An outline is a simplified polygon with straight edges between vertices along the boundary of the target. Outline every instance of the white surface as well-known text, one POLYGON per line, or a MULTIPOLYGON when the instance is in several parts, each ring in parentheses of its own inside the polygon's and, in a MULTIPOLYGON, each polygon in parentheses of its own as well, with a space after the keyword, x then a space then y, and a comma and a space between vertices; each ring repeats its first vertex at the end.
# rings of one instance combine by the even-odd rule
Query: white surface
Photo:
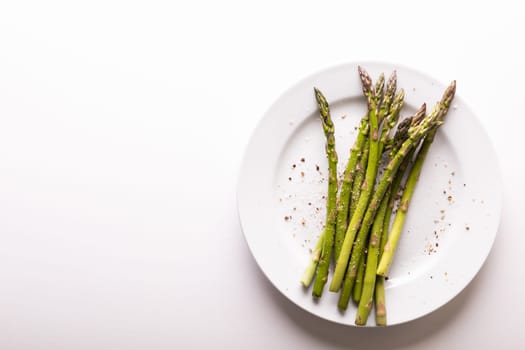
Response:
MULTIPOLYGON (((328 284, 321 299, 313 300, 310 287, 307 291, 299 282, 322 230, 326 212, 327 161, 324 150, 325 140, 320 124, 318 110, 312 86, 320 87, 329 102, 335 129, 336 147, 339 157, 338 170, 340 178, 356 136, 358 125, 367 108, 355 62, 317 72, 297 83, 275 101, 259 123, 249 142, 240 171, 238 193, 239 215, 245 237, 254 257, 264 273, 280 292, 300 307, 327 320, 353 326, 357 307, 351 304, 344 314, 337 308, 339 293, 328 293, 328 284)), ((498 228, 501 210, 501 182, 497 159, 487 136, 477 119, 458 95, 452 103, 444 125, 439 131, 426 160, 407 218, 393 264, 385 284, 389 326, 403 323, 426 315, 449 301, 467 285, 482 266, 492 246, 498 228), (461 138, 465 130, 469 131, 469 138, 461 138), (486 162, 496 165, 487 169, 486 162)), ((395 69, 398 76, 398 85, 406 90, 401 119, 414 114, 425 100, 429 105, 429 112, 440 98, 446 87, 434 79, 411 69, 386 63, 359 62, 375 80, 382 71, 388 76, 395 69)), ((375 326, 374 317, 369 317, 368 326, 375 326)))
POLYGON ((518 2, 463 3, 450 1, 391 3, 356 4, 263 2, 258 4, 225 1, 179 5, 172 2, 19 2, 0 4, 0 246, 0 344, 3 349, 171 349, 175 348, 286 349, 375 349, 482 348, 516 349, 524 342, 525 285, 521 265, 525 241, 522 145, 524 122, 522 107, 525 56, 521 43, 525 28, 518 2), (295 307, 269 284, 256 265, 240 232, 235 203, 235 189, 242 153, 253 129, 267 108, 287 87, 311 72, 339 63, 369 59, 403 63, 445 81, 458 79, 458 94, 469 104, 489 132, 501 162, 504 185, 504 207, 498 236, 489 258, 471 285, 448 305, 421 320, 388 329, 352 329, 323 321, 295 307))

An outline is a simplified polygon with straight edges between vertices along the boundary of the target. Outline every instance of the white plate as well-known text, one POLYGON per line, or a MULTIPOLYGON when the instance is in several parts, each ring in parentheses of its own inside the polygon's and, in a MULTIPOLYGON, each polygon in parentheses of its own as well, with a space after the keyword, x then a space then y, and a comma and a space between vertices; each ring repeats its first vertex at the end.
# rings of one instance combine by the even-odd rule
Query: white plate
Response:
MULTIPOLYGON (((320 88, 329 101, 336 129, 336 140, 340 173, 348 160, 348 151, 356 136, 355 127, 366 109, 357 72, 357 64, 347 64, 325 70, 307 78, 283 94, 266 113, 256 129, 247 148, 241 169, 238 187, 238 208, 243 231, 254 258, 264 273, 277 289, 298 306, 324 319, 347 325, 354 325, 356 307, 351 304, 344 314, 337 309, 338 294, 329 292, 327 283, 322 298, 316 303, 311 296, 311 288, 306 290, 298 282, 309 259, 309 248, 314 246, 324 221, 327 165, 324 150, 325 143, 313 92, 313 86, 320 88)), ((386 286, 388 324, 393 325, 413 320, 429 313, 451 300, 470 282, 485 261, 495 239, 501 211, 501 182, 495 153, 487 136, 475 116, 457 95, 445 121, 438 133, 424 165, 386 286)), ((430 107, 441 98, 445 86, 432 78, 408 68, 384 63, 360 63, 375 80, 381 71, 388 76, 393 69, 397 69, 398 87, 405 88, 406 96, 402 117, 408 116, 424 102, 430 107)), ((372 313, 367 324, 372 327, 375 323, 372 313)), ((458 82, 458 94, 461 95, 461 82, 458 82)))

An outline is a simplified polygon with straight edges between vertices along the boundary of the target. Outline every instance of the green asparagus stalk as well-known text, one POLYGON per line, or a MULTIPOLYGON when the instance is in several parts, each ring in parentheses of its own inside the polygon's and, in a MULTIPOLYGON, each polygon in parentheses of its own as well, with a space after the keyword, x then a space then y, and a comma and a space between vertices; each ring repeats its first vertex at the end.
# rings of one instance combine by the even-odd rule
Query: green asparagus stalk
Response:
MULTIPOLYGON (((398 194, 401 183, 408 166, 412 159, 415 149, 412 149, 399 167, 398 171, 390 188, 385 195, 388 199, 388 206, 386 210, 382 233, 380 241, 380 247, 378 259, 380 260, 387 240, 390 227, 390 220, 398 194)), ((385 277, 380 275, 376 275, 376 282, 374 294, 375 313, 376 325, 381 326, 386 326, 387 320, 385 289, 385 277)))
MULTIPOLYGON (((396 72, 394 71, 389 78, 381 105, 380 106, 378 114, 378 120, 384 120, 380 138, 378 155, 382 155, 382 149, 388 137, 390 131, 395 125, 399 117, 399 112, 403 105, 404 93, 402 89, 396 96, 395 93, 397 82, 396 72)), ((354 302, 359 303, 363 289, 366 261, 366 253, 360 260, 356 279, 356 283, 352 293, 354 302)), ((364 171, 360 171, 356 176, 352 192, 352 204, 356 203, 360 195, 360 188, 364 175, 364 171)), ((362 159, 360 163, 363 169, 366 165, 367 159, 362 159)), ((350 207, 350 218, 355 210, 355 205, 350 207)), ((378 93, 378 88, 376 83, 376 96, 378 93)))
POLYGON ((351 197, 351 192, 356 174, 359 170, 359 159, 363 158, 364 147, 367 143, 368 127, 368 113, 366 113, 361 120, 359 130, 356 141, 350 151, 350 157, 344 172, 342 184, 340 190, 337 211, 336 231, 334 251, 335 255, 335 262, 338 259, 347 228, 348 218, 348 207, 352 204, 351 197))
POLYGON ((328 192, 327 199, 326 222, 324 232, 324 236, 317 274, 314 281, 313 294, 314 297, 320 297, 327 280, 335 233, 336 214, 337 210, 336 206, 337 194, 337 156, 335 146, 334 125, 330 115, 329 105, 321 92, 316 87, 314 89, 320 113, 320 117, 325 135, 326 139, 326 152, 328 160, 328 192))
POLYGON ((380 247, 380 242, 384 225, 385 215, 388 205, 388 197, 384 196, 373 223, 369 240, 369 242, 366 263, 366 267, 364 279, 361 296, 358 307, 355 323, 357 325, 365 325, 372 307, 375 287, 376 283, 376 271, 380 247))
MULTIPOLYGON (((395 201, 395 194, 397 191, 402 178, 399 174, 403 172, 401 168, 403 165, 407 163, 408 156, 402 163, 390 188, 385 195, 388 199, 388 203, 383 222, 383 227, 380 239, 379 255, 377 259, 380 259, 386 242, 390 221, 390 217, 392 212, 393 204, 395 201)), ((386 312, 385 285, 385 276, 376 275, 374 294, 375 313, 376 325, 381 326, 386 326, 386 312)))
MULTIPOLYGON (((393 101, 395 94, 397 86, 397 78, 396 71, 393 71, 388 80, 384 94, 378 113, 380 124, 385 117, 389 114, 391 105, 393 101)), ((377 92, 377 87, 376 90, 377 92)))
POLYGON ((399 123, 397 130, 393 138, 388 137, 388 141, 386 141, 386 148, 390 151, 389 155, 391 159, 396 153, 399 149, 403 143, 409 136, 409 130, 411 126, 418 123, 425 117, 426 105, 424 111, 422 106, 419 111, 414 115, 410 117, 406 118, 399 123))
POLYGON ((404 102, 404 91, 402 88, 396 95, 391 105, 390 106, 390 110, 383 124, 379 146, 379 154, 382 155, 385 146, 389 139, 390 131, 394 128, 398 121, 400 112, 403 106, 404 102))
MULTIPOLYGON (((357 165, 355 173, 354 181, 351 192, 351 198, 348 216, 350 219, 354 212, 358 202, 365 177, 368 162, 369 148, 370 143, 366 142, 363 148, 360 159, 357 165)), ((391 91, 389 96, 389 89, 385 92, 384 88, 385 84, 385 77, 383 73, 381 73, 374 87, 374 92, 377 114, 378 125, 380 124, 382 115, 381 112, 386 102, 387 106, 391 101, 391 91)), ((391 84, 390 80, 388 84, 391 84)))
POLYGON ((393 259, 394 252, 397 246, 406 217, 409 205, 415 189, 422 167, 438 128, 443 122, 443 120, 448 111, 450 104, 455 94, 456 84, 454 80, 447 89, 442 97, 441 101, 437 103, 430 115, 434 115, 439 122, 431 128, 425 138, 408 177, 406 185, 394 221, 377 270, 377 274, 384 276, 387 274, 393 259))
MULTIPOLYGON (((362 154, 360 159, 357 165, 356 169, 354 182, 352 188, 350 206, 348 216, 351 218, 354 212, 358 202, 360 196, 363 183, 365 175, 369 152, 369 144, 370 143, 366 142, 363 148, 362 154)), ((344 239, 344 233, 343 235, 343 241, 344 239)), ((342 247, 342 240, 341 245, 342 247)))
POLYGON ((386 326, 387 324, 386 300, 385 295, 385 276, 376 275, 376 285, 374 294, 375 310, 375 318, 377 326, 386 326))
POLYGON ((340 289, 347 266, 355 236, 361 224, 362 219, 369 201, 376 178, 378 165, 378 148, 379 128, 377 112, 378 102, 373 88, 371 79, 367 72, 362 68, 358 66, 359 74, 363 88, 363 94, 367 97, 370 129, 369 138, 369 149, 368 162, 365 179, 362 187, 362 191, 355 210, 351 218, 347 229, 339 257, 337 260, 334 275, 330 285, 330 291, 336 292, 340 289))
POLYGON ((323 245, 323 240, 325 235, 325 231, 324 229, 311 255, 310 261, 307 267, 304 272, 302 277, 300 281, 304 287, 309 287, 313 279, 313 277, 317 268, 318 264, 320 258, 323 245))
MULTIPOLYGON (((383 235, 382 237, 387 237, 390 229, 390 220, 395 204, 395 203, 398 198, 399 192, 401 185, 402 180, 408 167, 412 160, 415 149, 412 149, 407 156, 402 162, 394 179, 391 186, 386 195, 389 200, 387 209, 385 215, 383 235)), ((380 256, 381 256, 384 246, 386 243, 386 239, 382 240, 382 245, 380 251, 380 256)))
POLYGON ((355 303, 359 303, 361 296, 363 284, 363 280, 365 272, 366 263, 366 258, 367 252, 365 251, 359 263, 359 265, 356 280, 355 285, 352 292, 353 296, 353 299, 355 303))
MULTIPOLYGON (((340 281, 345 278, 343 287, 338 304, 339 308, 345 310, 347 306, 355 280, 359 261, 362 255, 365 245, 368 232, 373 221, 377 210, 388 188, 391 184, 398 169, 403 160, 407 155, 418 143, 425 134, 438 123, 435 115, 430 115, 423 119, 420 119, 408 129, 408 138, 402 145, 399 150, 386 166, 384 174, 376 189, 371 199, 360 226, 354 245, 348 267, 344 276, 340 277, 340 281)), ((337 274, 337 265, 332 282, 334 282, 337 274)))
POLYGON ((376 111, 378 119, 378 123, 380 124, 381 122, 381 118, 379 114, 380 108, 382 104, 385 92, 384 88, 385 86, 385 77, 383 73, 381 73, 378 78, 374 87, 374 94, 376 102, 376 111))
MULTIPOLYGON (((380 240, 380 246, 378 259, 380 259, 386 242, 390 226, 390 220, 395 203, 404 174, 412 158, 415 149, 412 150, 403 161, 400 166, 391 186, 385 195, 388 199, 388 205, 384 216, 382 233, 380 240)), ((376 283, 374 291, 374 298, 376 325, 381 326, 386 326, 387 316, 386 310, 385 287, 385 276, 376 275, 376 283)), ((408 135, 408 129, 410 126, 413 118, 411 117, 405 119, 398 127, 398 128, 395 138, 400 139, 408 135)), ((389 135, 383 133, 383 144, 387 145, 393 138, 388 137, 389 135)), ((392 150, 394 154, 398 151, 398 147, 392 150)))

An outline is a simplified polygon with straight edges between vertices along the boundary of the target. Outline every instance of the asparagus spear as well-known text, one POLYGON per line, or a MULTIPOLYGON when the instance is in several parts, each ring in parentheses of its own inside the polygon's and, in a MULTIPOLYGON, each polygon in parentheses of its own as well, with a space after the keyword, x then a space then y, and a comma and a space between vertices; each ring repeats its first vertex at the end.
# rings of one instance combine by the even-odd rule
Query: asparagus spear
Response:
MULTIPOLYGON (((357 164, 354 182, 352 188, 350 206, 348 216, 349 214, 350 219, 354 213, 360 196, 367 165, 369 153, 369 144, 370 143, 366 142, 363 148, 362 154, 358 164, 357 164)), ((344 241, 344 234, 343 239, 344 241)))
MULTIPOLYGON (((356 166, 354 180, 351 191, 351 197, 348 216, 351 219, 357 205, 361 193, 361 189, 365 175, 368 160, 369 148, 369 142, 365 142, 362 148, 362 150, 359 161, 356 166)), ((384 87, 385 85, 385 77, 383 73, 381 73, 373 89, 373 93, 375 97, 376 109, 378 124, 379 125, 381 121, 381 116, 380 111, 383 105, 383 97, 387 103, 390 103, 390 98, 385 95, 384 87)), ((341 246, 343 242, 346 232, 346 228, 339 246, 341 246)), ((368 112, 366 115, 368 120, 368 112)))
POLYGON ((335 232, 336 215, 337 185, 337 156, 335 148, 334 125, 330 115, 329 105, 321 92, 316 87, 314 89, 320 113, 320 117, 325 135, 326 139, 326 152, 328 159, 328 190, 327 201, 326 222, 322 247, 317 274, 315 280, 313 290, 313 296, 317 298, 321 296, 328 277, 328 272, 332 251, 335 232))
POLYGON ((320 258, 323 245, 323 240, 325 235, 325 231, 324 229, 311 255, 310 261, 307 267, 304 272, 302 277, 300 281, 304 287, 309 287, 312 281, 320 258))
POLYGON ((356 141, 350 151, 350 156, 343 176, 343 180, 340 191, 337 209, 337 215, 335 241, 334 251, 335 255, 335 262, 338 259, 347 228, 348 216, 348 209, 352 201, 350 201, 351 192, 356 174, 359 170, 358 165, 359 159, 363 159, 363 153, 364 147, 367 143, 368 127, 368 112, 361 120, 359 130, 356 141))
MULTIPOLYGON (((395 94, 397 82, 396 72, 394 71, 389 78, 383 100, 379 109, 378 116, 378 120, 384 120, 379 143, 379 149, 378 154, 381 155, 384 145, 388 138, 390 130, 395 126, 399 117, 400 108, 402 108, 404 96, 404 92, 402 89, 396 96, 395 94)), ((359 303, 363 289, 366 261, 366 254, 360 260, 357 274, 356 283, 353 292, 353 298, 354 302, 359 303)), ((364 170, 357 173, 352 192, 352 205, 350 209, 350 217, 352 216, 360 194, 360 188, 364 174, 364 170)), ((360 164, 363 169, 366 165, 367 159, 362 159, 360 164)), ((376 83, 376 93, 378 91, 376 83)))
POLYGON ((390 143, 389 148, 390 152, 389 156, 392 158, 399 149, 404 141, 408 138, 408 130, 413 123, 413 116, 401 121, 398 126, 397 131, 394 136, 389 142, 390 143))
MULTIPOLYGON (((378 114, 381 122, 388 114, 390 110, 390 107, 394 98, 395 93, 397 86, 397 77, 395 69, 390 76, 386 85, 386 90, 384 94, 384 97, 381 104, 379 108, 378 114)), ((377 92, 377 87, 376 90, 377 92)))
POLYGON ((365 274, 363 283, 362 292, 357 311, 355 323, 357 325, 362 325, 366 324, 373 302, 374 291, 376 282, 376 271, 378 259, 380 242, 384 225, 385 215, 388 205, 388 197, 384 196, 373 223, 369 240, 365 274))
POLYGON ((376 285, 374 295, 375 301, 374 299, 375 305, 375 315, 376 325, 381 326, 386 326, 387 322, 387 316, 385 300, 385 290, 384 286, 385 282, 385 277, 377 275, 376 278, 376 285))
MULTIPOLYGON (((374 219, 377 210, 400 165, 411 149, 415 147, 424 135, 438 123, 435 115, 430 115, 425 118, 419 118, 418 122, 408 128, 408 139, 404 142, 395 155, 390 161, 385 169, 384 174, 375 191, 362 221, 355 241, 346 275, 340 278, 340 283, 345 276, 343 290, 341 293, 338 305, 343 311, 347 307, 352 288, 355 281, 358 264, 363 252, 367 237, 368 231, 374 219)), ((332 284, 335 281, 337 270, 337 265, 336 270, 332 284)))
MULTIPOLYGON (((347 228, 348 218, 348 210, 351 197, 351 193, 353 190, 353 184, 357 170, 358 162, 362 155, 363 146, 366 142, 366 137, 368 130, 368 113, 361 119, 360 129, 357 140, 351 150, 351 155, 343 176, 343 183, 340 192, 337 210, 336 233, 334 251, 335 260, 337 261, 347 228)), ((376 84, 375 88, 376 96, 383 96, 384 80, 384 76, 382 73, 376 84)))
MULTIPOLYGON (((398 177, 400 181, 402 177, 400 174, 403 173, 401 167, 407 163, 408 156, 403 162, 390 188, 385 196, 388 198, 388 205, 385 212, 383 223, 383 228, 381 234, 379 248, 379 254, 378 259, 380 259, 382 254, 383 249, 386 242, 388 229, 389 229, 390 218, 393 206, 395 195, 400 182, 396 184, 398 177)), ((374 293, 375 315, 376 325, 381 326, 386 326, 386 313, 385 290, 384 286, 385 282, 385 276, 376 275, 374 293)))
POLYGON ((359 303, 361 297, 363 284, 363 280, 365 272, 366 264, 366 258, 367 252, 365 251, 360 261, 356 278, 355 285, 352 292, 353 296, 353 299, 355 303, 359 303))
POLYGON ((340 254, 337 260, 334 275, 330 285, 330 291, 336 292, 340 289, 352 247, 353 242, 360 225, 371 195, 377 172, 378 164, 378 141, 379 128, 377 112, 378 101, 373 88, 371 79, 367 72, 362 67, 358 67, 359 75, 362 82, 363 92, 368 101, 368 112, 370 129, 369 140, 369 154, 366 175, 362 188, 362 192, 357 204, 355 211, 351 217, 343 243, 340 254))
MULTIPOLYGON (((378 259, 381 260, 382 253, 387 240, 387 236, 390 226, 390 220, 402 179, 414 152, 414 148, 407 156, 401 164, 390 188, 385 195, 388 199, 388 205, 386 210, 380 242, 380 246, 378 259)), ((375 312, 376 325, 381 326, 386 326, 386 316, 385 285, 385 276, 376 275, 376 282, 374 294, 375 312)))
POLYGON ((401 199, 400 205, 395 217, 394 221, 377 270, 377 274, 384 276, 387 274, 392 262, 394 252, 397 246, 406 217, 407 211, 417 183, 422 167, 438 128, 443 122, 443 120, 448 111, 451 102, 455 94, 456 84, 454 80, 447 89, 442 97, 441 101, 437 103, 430 115, 433 115, 438 121, 427 134, 408 177, 404 192, 401 199))
POLYGON ((404 91, 402 88, 396 95, 391 105, 390 106, 390 110, 383 125, 381 134, 379 150, 379 154, 382 155, 385 146, 389 139, 390 131, 394 128, 398 121, 400 112, 403 106, 404 102, 404 91))
POLYGON ((381 73, 378 78, 374 87, 374 94, 376 101, 376 111, 378 119, 378 122, 380 125, 381 121, 381 117, 379 114, 381 105, 382 105, 383 100, 385 92, 384 90, 385 84, 385 77, 383 73, 381 73))

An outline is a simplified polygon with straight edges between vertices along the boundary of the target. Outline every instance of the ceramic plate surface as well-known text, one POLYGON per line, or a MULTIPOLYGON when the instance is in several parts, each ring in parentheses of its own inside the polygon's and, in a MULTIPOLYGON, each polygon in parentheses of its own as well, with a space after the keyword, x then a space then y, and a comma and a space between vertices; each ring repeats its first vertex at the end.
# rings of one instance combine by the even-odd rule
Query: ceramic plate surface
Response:
MULTIPOLYGON (((238 207, 242 229, 253 256, 264 273, 277 289, 298 306, 324 319, 347 325, 354 325, 356 306, 351 304, 344 314, 337 309, 338 294, 329 292, 327 283, 322 298, 314 302, 310 289, 303 288, 299 281, 324 224, 327 186, 327 161, 324 150, 325 143, 313 91, 314 85, 322 91, 330 104, 335 130, 340 174, 346 164, 350 148, 356 137, 356 128, 367 107, 357 72, 357 64, 347 64, 325 70, 308 77, 284 93, 268 110, 254 132, 247 148, 241 169, 238 186, 238 207)), ((429 313, 451 300, 473 279, 487 257, 497 233, 502 203, 502 190, 498 162, 488 137, 473 113, 461 99, 461 82, 458 82, 457 93, 444 124, 438 132, 424 165, 412 202, 386 286, 388 324, 393 325, 416 319, 429 313)), ((360 63, 375 80, 382 71, 388 76, 395 68, 398 78, 398 88, 404 88, 406 95, 401 118, 409 116, 424 102, 431 108, 445 90, 445 85, 412 69, 389 63, 360 63)), ((376 323, 372 314, 367 325, 372 326, 376 323)))

